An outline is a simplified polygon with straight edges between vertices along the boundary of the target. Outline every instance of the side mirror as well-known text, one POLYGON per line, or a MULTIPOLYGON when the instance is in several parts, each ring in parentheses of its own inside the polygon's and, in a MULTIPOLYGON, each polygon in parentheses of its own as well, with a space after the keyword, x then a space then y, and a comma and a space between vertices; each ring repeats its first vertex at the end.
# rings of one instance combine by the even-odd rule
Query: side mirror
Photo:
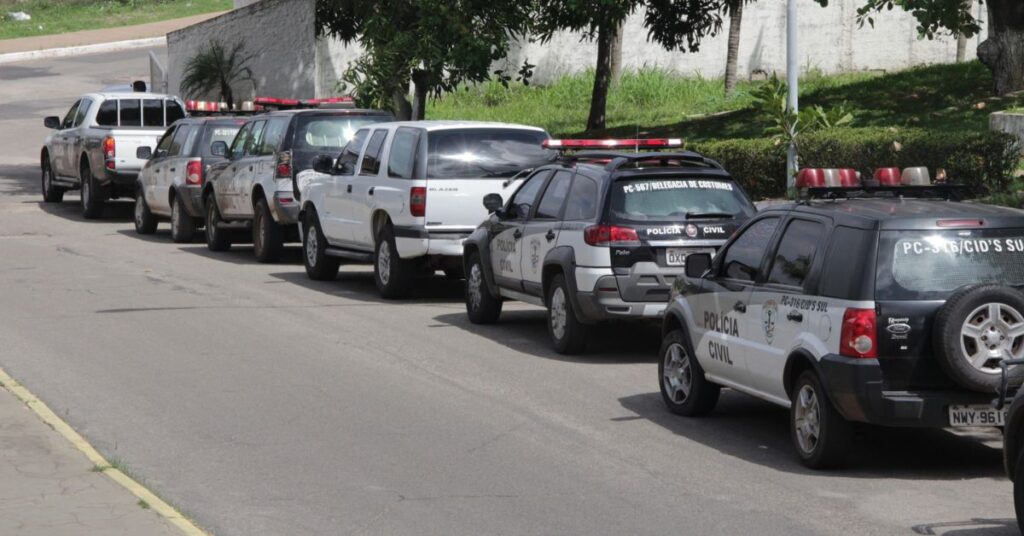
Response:
POLYGON ((334 159, 327 155, 322 154, 315 157, 312 163, 313 170, 319 173, 326 174, 331 174, 334 166, 334 159))
POLYGON ((44 118, 44 127, 51 129, 59 129, 61 125, 61 121, 59 117, 55 116, 48 116, 44 118))
POLYGON ((342 175, 354 175, 355 171, 354 162, 349 161, 345 161, 340 164, 339 173, 342 175))
POLYGON ((501 195, 496 193, 486 194, 483 200, 483 204, 489 213, 495 213, 501 210, 504 205, 504 202, 501 195))
POLYGON ((710 268, 712 264, 712 256, 708 253, 692 253, 685 258, 685 275, 689 278, 701 278, 710 268))
POLYGON ((147 146, 140 146, 136 148, 136 158, 143 160, 149 160, 152 156, 152 149, 147 146))
POLYGON ((228 153, 228 147, 226 142, 222 141, 215 141, 211 146, 211 155, 221 157, 226 157, 228 153))

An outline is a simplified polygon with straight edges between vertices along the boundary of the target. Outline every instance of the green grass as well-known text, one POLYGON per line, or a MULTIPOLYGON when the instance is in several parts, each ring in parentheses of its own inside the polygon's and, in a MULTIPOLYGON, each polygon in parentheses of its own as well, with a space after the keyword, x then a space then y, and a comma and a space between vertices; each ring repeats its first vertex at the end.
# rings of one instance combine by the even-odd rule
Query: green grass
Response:
POLYGON ((26 0, 22 1, 0 0, 0 39, 58 34, 77 31, 140 24, 230 9, 233 5, 232 0, 26 0), (6 14, 16 11, 24 11, 32 17, 29 21, 12 21, 6 14))
MULTIPOLYGON (((513 83, 507 88, 494 81, 466 88, 432 101, 428 109, 428 117, 494 120, 531 124, 544 127, 555 136, 671 136, 696 141, 719 139, 760 137, 768 126, 754 109, 751 92, 760 82, 741 82, 734 96, 725 99, 721 79, 677 76, 660 70, 649 69, 627 74, 610 92, 607 113, 607 129, 601 132, 585 133, 593 73, 588 73, 564 77, 547 86, 525 86, 513 83)), ((986 130, 990 112, 1024 105, 1024 97, 991 98, 992 79, 989 71, 978 62, 919 67, 889 74, 853 73, 827 76, 812 71, 801 79, 801 106, 818 104, 827 107, 843 104, 854 114, 854 126, 908 126, 933 129, 986 130)))

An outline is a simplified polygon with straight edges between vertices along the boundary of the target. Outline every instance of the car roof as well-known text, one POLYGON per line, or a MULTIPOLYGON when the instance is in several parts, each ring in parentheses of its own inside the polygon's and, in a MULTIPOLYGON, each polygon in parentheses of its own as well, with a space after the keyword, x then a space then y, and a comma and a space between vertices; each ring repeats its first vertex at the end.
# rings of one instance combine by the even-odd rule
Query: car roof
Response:
POLYGON ((500 128, 526 130, 541 132, 546 132, 543 128, 534 126, 510 123, 481 121, 459 120, 422 120, 420 121, 396 121, 371 125, 375 128, 388 127, 388 128, 409 127, 413 127, 423 129, 429 132, 445 130, 471 128, 500 128))
POLYGON ((896 197, 881 198, 874 197, 789 203, 764 207, 761 213, 787 212, 822 215, 832 218, 837 224, 865 228, 914 230, 933 230, 943 228, 937 225, 937 221, 943 219, 977 219, 985 222, 985 227, 1024 227, 1024 211, 1016 209, 979 203, 937 199, 927 199, 896 197))
POLYGON ((140 98, 159 99, 169 99, 178 101, 180 100, 177 96, 167 94, 143 92, 126 92, 109 91, 105 92, 98 92, 82 95, 82 98, 87 97, 92 97, 105 100, 110 99, 136 99, 140 98))

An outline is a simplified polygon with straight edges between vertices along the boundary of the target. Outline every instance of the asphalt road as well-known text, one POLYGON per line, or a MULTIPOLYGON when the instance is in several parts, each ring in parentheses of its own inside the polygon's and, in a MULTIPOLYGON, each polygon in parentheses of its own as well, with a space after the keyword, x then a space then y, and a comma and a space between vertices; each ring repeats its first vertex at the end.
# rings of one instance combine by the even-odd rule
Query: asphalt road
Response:
POLYGON ((129 203, 111 204, 103 221, 82 220, 74 193, 59 206, 41 205, 37 157, 44 135, 42 115, 63 114, 78 94, 106 83, 123 82, 148 73, 144 50, 0 66, 0 366, 29 387, 107 455, 204 526, 219 535, 289 534, 774 534, 790 536, 808 534, 1015 534, 1010 485, 1002 474, 999 435, 867 428, 859 432, 849 469, 825 473, 806 471, 793 459, 785 410, 728 391, 710 418, 686 420, 665 412, 656 389, 657 330, 630 328, 603 330, 587 355, 567 359, 548 350, 541 309, 512 304, 498 325, 480 328, 467 323, 460 284, 438 278, 425 281, 414 300, 387 304, 376 297, 368 268, 350 267, 334 282, 312 282, 305 276, 297 250, 280 264, 258 265, 245 245, 224 254, 211 254, 202 243, 174 245, 165 224, 153 238, 134 234, 129 203))

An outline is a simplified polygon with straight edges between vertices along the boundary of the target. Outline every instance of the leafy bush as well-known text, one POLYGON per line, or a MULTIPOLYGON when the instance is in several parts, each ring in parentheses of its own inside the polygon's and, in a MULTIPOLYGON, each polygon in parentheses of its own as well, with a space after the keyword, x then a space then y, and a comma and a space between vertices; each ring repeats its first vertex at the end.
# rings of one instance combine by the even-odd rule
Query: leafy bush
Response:
MULTIPOLYGON (((916 129, 873 128, 843 128, 811 133, 802 136, 800 146, 800 167, 853 168, 868 176, 878 167, 900 167, 927 166, 934 177, 936 168, 944 168, 950 181, 967 185, 975 196, 1007 191, 1019 157, 1019 148, 1013 135, 991 132, 929 131, 916 129)), ((744 187, 754 199, 776 198, 785 196, 785 144, 768 139, 744 139, 695 143, 690 148, 719 161, 744 187)))

